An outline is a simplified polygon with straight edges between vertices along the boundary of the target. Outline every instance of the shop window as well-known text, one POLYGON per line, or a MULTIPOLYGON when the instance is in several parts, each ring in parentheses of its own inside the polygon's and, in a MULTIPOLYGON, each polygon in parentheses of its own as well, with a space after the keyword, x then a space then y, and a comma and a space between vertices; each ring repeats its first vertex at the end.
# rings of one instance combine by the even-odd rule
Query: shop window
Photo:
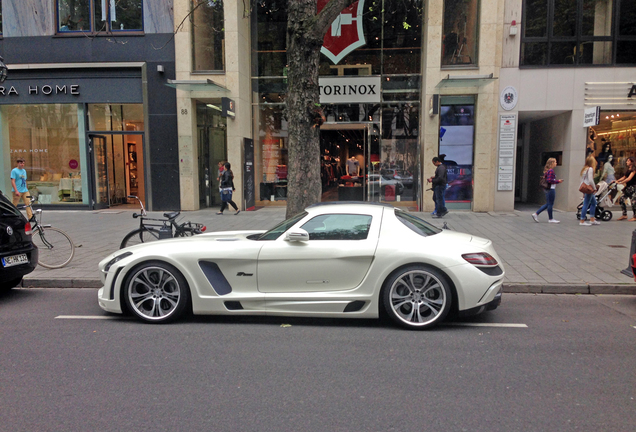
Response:
POLYGON ((442 59, 442 66, 473 66, 477 65, 478 32, 479 18, 479 0, 444 0, 442 59))
POLYGON ((46 104, 42 105, 6 105, 0 108, 3 123, 7 126, 10 156, 13 164, 19 156, 26 160, 27 184, 31 195, 37 197, 41 204, 84 204, 88 203, 86 168, 81 148, 84 143, 79 133, 79 122, 84 116, 76 104, 46 104))
POLYGON ((143 30, 143 0, 57 0, 57 33, 89 32, 90 33, 138 32, 143 30))
POLYGON ((193 71, 224 71, 224 52, 225 48, 224 39, 224 21, 223 0, 192 0, 192 12, 191 17, 193 45, 193 71))
POLYGON ((617 50, 616 55, 616 64, 636 64, 636 2, 632 1, 623 0, 620 4, 617 50))
POLYGON ((326 215, 317 216, 300 227, 309 233, 309 240, 363 240, 367 238, 372 219, 372 217, 368 215, 338 214, 326 215))
POLYGON ((114 105, 106 104, 90 104, 88 107, 89 130, 94 131, 144 131, 143 104, 137 104, 114 105))
MULTIPOLYGON (((578 65, 609 65, 613 63, 613 49, 617 46, 615 34, 612 29, 612 19, 615 9, 616 0, 524 0, 522 31, 521 66, 578 65)), ((630 4, 629 9, 633 2, 622 0, 623 5, 630 4)))

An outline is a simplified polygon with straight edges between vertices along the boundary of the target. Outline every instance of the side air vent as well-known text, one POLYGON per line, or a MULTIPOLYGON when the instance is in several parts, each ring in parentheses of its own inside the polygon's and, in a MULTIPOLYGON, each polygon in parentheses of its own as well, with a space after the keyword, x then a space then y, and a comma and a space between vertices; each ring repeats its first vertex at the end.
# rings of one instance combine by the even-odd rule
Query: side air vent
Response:
POLYGON ((232 292, 231 286, 225 277, 216 263, 212 262, 204 261, 200 261, 199 265, 202 271, 217 294, 221 296, 226 295, 232 292))
POLYGON ((355 301, 348 303, 343 312, 347 313, 348 312, 355 312, 359 311, 364 307, 365 303, 366 302, 362 301, 358 300, 359 301, 355 301))
POLYGON ((223 303, 228 310, 242 310, 244 309, 239 301, 227 301, 223 303))

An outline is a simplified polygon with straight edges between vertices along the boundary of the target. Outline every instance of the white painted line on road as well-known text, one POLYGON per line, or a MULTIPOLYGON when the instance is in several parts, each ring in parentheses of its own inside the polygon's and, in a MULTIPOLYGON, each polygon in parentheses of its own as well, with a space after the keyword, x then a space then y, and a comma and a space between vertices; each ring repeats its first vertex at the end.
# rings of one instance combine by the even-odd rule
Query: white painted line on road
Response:
POLYGON ((475 327, 491 327, 514 328, 525 328, 529 327, 525 324, 507 323, 469 323, 453 322, 449 322, 448 325, 462 326, 475 327))
POLYGON ((109 320, 120 319, 120 317, 116 316, 81 316, 65 315, 61 315, 54 318, 57 319, 76 319, 97 320, 109 320))

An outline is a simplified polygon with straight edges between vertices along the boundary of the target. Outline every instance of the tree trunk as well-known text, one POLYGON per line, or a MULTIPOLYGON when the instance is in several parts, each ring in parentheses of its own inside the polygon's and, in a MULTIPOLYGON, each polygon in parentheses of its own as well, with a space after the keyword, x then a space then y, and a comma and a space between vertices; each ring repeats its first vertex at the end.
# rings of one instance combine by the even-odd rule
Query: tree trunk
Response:
POLYGON ((286 116, 288 123, 288 183, 286 216, 290 217, 302 211, 309 205, 320 202, 321 198, 320 155, 319 128, 314 122, 320 110, 319 101, 319 71, 320 51, 325 33, 333 21, 343 9, 356 0, 331 0, 317 15, 317 0, 288 0, 288 15, 287 38, 288 86, 286 98, 286 116))

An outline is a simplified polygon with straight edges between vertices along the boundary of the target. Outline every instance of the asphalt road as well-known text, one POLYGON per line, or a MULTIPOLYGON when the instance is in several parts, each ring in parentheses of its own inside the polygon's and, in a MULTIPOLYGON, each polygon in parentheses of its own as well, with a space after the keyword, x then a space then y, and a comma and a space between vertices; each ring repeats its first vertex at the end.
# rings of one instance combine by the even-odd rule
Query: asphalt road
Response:
POLYGON ((272 318, 196 317, 171 325, 150 325, 105 314, 97 306, 95 289, 18 289, 0 296, 0 431, 433 431, 632 431, 636 429, 636 297, 506 294, 499 310, 427 332, 407 331, 373 321, 272 318), (500 324, 524 324, 528 327, 496 327, 500 324), (61 316, 86 317, 72 320, 61 316))

